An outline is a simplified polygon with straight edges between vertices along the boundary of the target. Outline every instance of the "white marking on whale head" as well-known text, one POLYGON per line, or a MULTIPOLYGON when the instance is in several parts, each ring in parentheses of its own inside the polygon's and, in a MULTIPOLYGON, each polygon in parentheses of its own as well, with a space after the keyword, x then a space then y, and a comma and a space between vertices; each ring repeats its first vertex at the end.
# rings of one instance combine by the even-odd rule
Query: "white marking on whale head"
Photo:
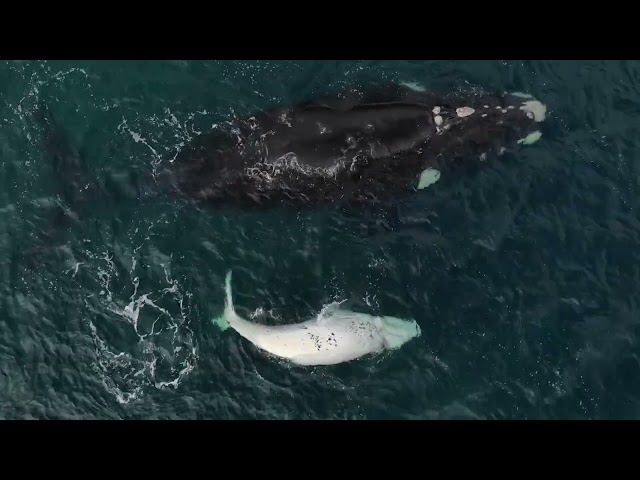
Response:
POLYGON ((530 145, 536 142, 541 138, 542 134, 539 130, 536 130, 525 137, 517 141, 518 144, 530 145))
POLYGON ((474 109, 470 107, 466 106, 464 107, 460 107, 456 109, 457 116, 462 118, 471 115, 475 112, 475 109, 474 109))
POLYGON ((441 109, 441 107, 437 106, 435 106, 432 111, 434 115, 438 115, 440 113, 441 109))
POLYGON ((418 184, 417 189, 420 190, 426 188, 431 185, 435 183, 440 179, 441 173, 439 170, 431 168, 427 168, 420 175, 418 184))
POLYGON ((437 126, 439 126, 443 123, 443 119, 442 116, 438 115, 437 114, 434 118, 434 120, 437 126))
POLYGON ((520 110, 524 110, 529 118, 533 118, 537 122, 541 122, 545 120, 546 112, 546 106, 538 100, 529 100, 531 101, 526 101, 521 105, 520 110))

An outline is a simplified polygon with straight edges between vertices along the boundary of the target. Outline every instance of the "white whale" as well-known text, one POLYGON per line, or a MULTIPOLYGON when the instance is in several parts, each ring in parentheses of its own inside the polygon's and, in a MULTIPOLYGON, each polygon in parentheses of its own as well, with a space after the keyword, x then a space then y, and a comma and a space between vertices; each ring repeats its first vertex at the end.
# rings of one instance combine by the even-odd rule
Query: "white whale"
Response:
POLYGON ((387 316, 373 316, 340 308, 340 303, 335 302, 326 307, 315 317, 302 323, 278 326, 268 326, 254 323, 242 318, 235 312, 231 286, 231 270, 226 275, 225 285, 226 295, 224 313, 212 321, 223 331, 230 327, 243 337, 262 350, 276 356, 304 366, 321 365, 331 365, 353 360, 367 355, 400 348, 405 343, 421 334, 420 326, 413 320, 408 320, 387 316))

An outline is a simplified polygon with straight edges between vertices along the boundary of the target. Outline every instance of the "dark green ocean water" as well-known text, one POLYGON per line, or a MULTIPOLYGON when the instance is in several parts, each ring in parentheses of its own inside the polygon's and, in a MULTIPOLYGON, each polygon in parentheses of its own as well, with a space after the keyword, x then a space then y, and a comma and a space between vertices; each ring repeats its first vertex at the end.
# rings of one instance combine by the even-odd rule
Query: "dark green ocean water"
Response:
POLYGON ((640 62, 503 61, 12 61, 0 63, 0 418, 152 419, 161 418, 256 419, 583 419, 636 418, 640 416, 639 310, 640 262, 640 62), (324 210, 245 213, 197 210, 166 201, 147 204, 94 204, 92 211, 70 212, 54 243, 42 236, 58 193, 33 115, 37 101, 45 98, 99 177, 150 167, 170 150, 229 115, 296 101, 337 90, 345 83, 382 80, 415 82, 430 90, 469 89, 527 91, 548 105, 548 134, 538 143, 468 176, 443 176, 437 184, 400 205, 400 223, 389 230, 368 215, 343 217, 324 210), (396 352, 332 367, 302 368, 269 358, 230 330, 221 333, 210 322, 222 310, 224 273, 233 267, 235 300, 241 312, 263 322, 288 323, 304 320, 332 300, 347 300, 349 307, 375 313, 416 318, 423 334, 396 352))

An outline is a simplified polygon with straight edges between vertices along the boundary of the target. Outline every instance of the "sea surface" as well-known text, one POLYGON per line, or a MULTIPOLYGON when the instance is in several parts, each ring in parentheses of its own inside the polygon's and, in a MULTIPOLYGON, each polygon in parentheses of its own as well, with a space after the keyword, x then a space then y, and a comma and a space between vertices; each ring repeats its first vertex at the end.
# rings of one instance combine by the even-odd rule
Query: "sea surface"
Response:
POLYGON ((622 61, 3 61, 0 65, 0 419, 634 419, 640 417, 640 62, 622 61), (230 116, 325 95, 350 84, 382 81, 402 82, 433 91, 467 90, 528 92, 547 105, 547 131, 540 141, 469 175, 443 175, 436 184, 399 203, 399 221, 393 224, 372 214, 342 216, 329 210, 244 212, 197 210, 168 200, 146 204, 97 202, 79 213, 67 207, 65 217, 52 232, 51 215, 62 202, 33 112, 41 99, 47 102, 97 175, 106 178, 149 169, 168 160, 168 153, 230 116), (331 367, 297 367, 264 354, 231 330, 222 332, 210 322, 223 308, 224 274, 232 268, 234 296, 239 312, 261 323, 282 324, 305 320, 331 301, 345 301, 348 307, 370 313, 416 318, 423 333, 399 350, 331 367))

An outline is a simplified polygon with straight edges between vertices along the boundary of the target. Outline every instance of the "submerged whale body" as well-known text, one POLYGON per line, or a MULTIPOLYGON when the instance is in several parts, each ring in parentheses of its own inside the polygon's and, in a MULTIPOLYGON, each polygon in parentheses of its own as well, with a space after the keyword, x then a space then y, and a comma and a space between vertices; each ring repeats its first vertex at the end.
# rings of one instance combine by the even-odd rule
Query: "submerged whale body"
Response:
POLYGON ((213 320, 223 331, 230 327, 261 350, 296 364, 305 366, 322 365, 332 365, 353 360, 372 354, 380 353, 386 350, 396 350, 412 339, 421 335, 420 326, 413 320, 408 320, 387 316, 373 316, 341 308, 338 303, 334 303, 325 308, 315 317, 301 323, 277 326, 268 326, 248 321, 237 314, 233 303, 231 283, 231 270, 225 277, 225 306, 223 315, 213 320))
MULTIPOLYGON (((513 146, 532 143, 540 138, 540 124, 545 120, 546 106, 525 94, 452 94, 443 96, 417 91, 401 85, 387 85, 364 91, 350 89, 321 99, 273 109, 230 120, 221 126, 198 136, 178 152, 173 161, 162 162, 156 172, 131 181, 128 196, 141 200, 163 195, 195 202, 209 207, 230 206, 257 208, 277 206, 297 207, 327 203, 376 204, 436 182, 440 173, 457 165, 481 165, 490 153, 500 154, 513 146)), ((45 107, 39 118, 47 119, 47 146, 58 161, 57 173, 67 182, 66 190, 76 202, 91 195, 91 188, 81 193, 71 185, 89 183, 78 170, 77 152, 60 139, 61 130, 45 107)))

